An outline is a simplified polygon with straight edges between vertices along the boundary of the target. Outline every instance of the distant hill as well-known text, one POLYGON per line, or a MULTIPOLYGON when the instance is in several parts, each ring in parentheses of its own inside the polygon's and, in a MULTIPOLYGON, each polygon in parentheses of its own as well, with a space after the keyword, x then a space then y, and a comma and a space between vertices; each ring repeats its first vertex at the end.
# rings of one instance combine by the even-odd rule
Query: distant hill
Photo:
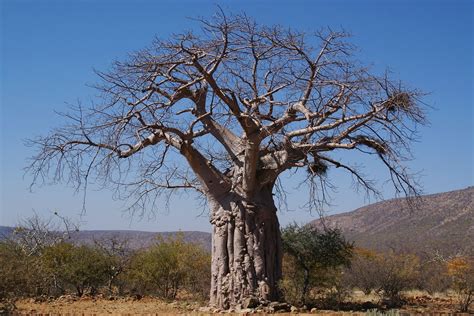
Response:
POLYGON ((211 235, 210 233, 195 231, 167 232, 149 232, 139 231, 117 230, 93 230, 89 231, 85 231, 73 232, 70 238, 81 244, 92 244, 96 240, 105 240, 113 238, 116 238, 120 240, 128 240, 129 246, 133 249, 145 248, 156 242, 160 237, 165 239, 174 237, 179 233, 183 234, 184 238, 184 241, 197 243, 207 250, 211 251, 211 235))
POLYGON ((5 239, 3 238, 8 238, 13 232, 14 228, 13 227, 1 226, 0 227, 0 240, 5 239))
MULTIPOLYGON (((396 199, 384 201, 362 207, 351 212, 329 216, 323 219, 327 227, 339 227, 346 237, 358 246, 384 251, 392 249, 398 251, 405 251, 421 253, 431 253, 438 251, 445 255, 451 255, 461 253, 474 255, 474 186, 466 189, 423 196, 418 209, 409 209, 404 199, 396 199)), ((321 220, 314 220, 311 224, 321 226, 321 220)))
MULTIPOLYGON (((109 240, 113 238, 120 240, 127 240, 129 246, 133 249, 145 248, 156 242, 159 237, 165 238, 174 237, 179 233, 183 233, 185 242, 195 242, 203 246, 205 249, 210 251, 211 247, 211 237, 210 233, 195 231, 169 232, 150 232, 126 230, 83 230, 85 231, 71 232, 70 239, 76 243, 81 244, 93 244, 95 240, 109 240)), ((0 226, 0 240, 4 238, 10 237, 13 232, 13 228, 11 227, 0 226)))

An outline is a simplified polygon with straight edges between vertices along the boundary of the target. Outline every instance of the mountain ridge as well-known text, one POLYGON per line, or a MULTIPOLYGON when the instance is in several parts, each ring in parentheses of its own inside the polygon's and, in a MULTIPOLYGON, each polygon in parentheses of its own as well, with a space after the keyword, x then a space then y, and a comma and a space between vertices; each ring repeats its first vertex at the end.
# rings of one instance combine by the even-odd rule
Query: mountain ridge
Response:
POLYGON ((464 189, 432 194, 423 196, 414 210, 407 207, 406 199, 400 198, 377 202, 349 212, 332 215, 309 223, 318 227, 326 226, 332 228, 339 228, 348 240, 355 242, 356 246, 383 251, 391 250, 409 252, 425 253, 440 252, 445 255, 466 254, 474 255, 474 187, 470 186, 464 189))

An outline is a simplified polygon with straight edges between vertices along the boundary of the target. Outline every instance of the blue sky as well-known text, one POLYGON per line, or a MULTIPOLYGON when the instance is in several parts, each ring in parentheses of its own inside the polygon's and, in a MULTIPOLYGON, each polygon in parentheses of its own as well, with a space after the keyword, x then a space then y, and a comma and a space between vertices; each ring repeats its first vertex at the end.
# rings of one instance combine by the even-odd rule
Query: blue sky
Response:
MULTIPOLYGON (((343 28, 354 35, 352 40, 360 49, 358 57, 379 72, 389 67, 396 77, 430 94, 424 100, 434 108, 427 113, 431 124, 421 129, 419 142, 413 144, 414 159, 408 166, 421 174, 421 183, 426 194, 463 188, 474 184, 473 158, 474 136, 473 96, 473 1, 215 1, 92 1, 2 0, 0 4, 1 16, 1 56, 0 163, 0 225, 14 225, 21 218, 32 214, 33 210, 46 217, 55 211, 80 221, 82 229, 138 229, 155 231, 176 230, 211 230, 207 218, 196 204, 194 195, 184 195, 173 199, 170 212, 160 209, 152 216, 140 220, 122 212, 124 203, 112 200, 112 192, 91 190, 88 196, 87 213, 79 218, 82 197, 69 188, 59 185, 42 187, 29 191, 30 176, 24 176, 22 169, 33 152, 22 144, 24 139, 47 133, 52 128, 63 123, 53 112, 65 110, 66 104, 93 98, 95 92, 86 85, 98 81, 92 69, 106 70, 113 60, 126 58, 127 53, 147 46, 155 36, 166 38, 170 34, 197 27, 190 17, 213 15, 219 5, 228 13, 245 13, 263 24, 278 24, 307 31, 327 26, 337 29, 343 28)), ((352 191, 350 178, 334 172, 330 174, 338 188, 328 212, 349 211, 368 202, 362 195, 352 191)), ((295 189, 295 183, 286 178, 285 182, 290 193, 289 206, 293 211, 280 212, 281 223, 285 224, 293 220, 304 223, 316 216, 299 209, 305 194, 295 189)), ((386 177, 379 168, 370 164, 366 168, 383 181, 386 177)), ((391 198, 390 190, 386 189, 386 198, 391 198)))

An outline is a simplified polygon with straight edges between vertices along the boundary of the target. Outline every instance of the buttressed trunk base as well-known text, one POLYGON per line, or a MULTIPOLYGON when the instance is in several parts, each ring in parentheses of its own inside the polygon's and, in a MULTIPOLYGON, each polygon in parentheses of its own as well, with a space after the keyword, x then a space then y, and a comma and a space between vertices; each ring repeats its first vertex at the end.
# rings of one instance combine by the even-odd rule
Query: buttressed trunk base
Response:
POLYGON ((212 272, 210 299, 211 306, 222 309, 237 308, 241 307, 246 298, 257 298, 260 302, 273 301, 279 299, 278 282, 281 277, 281 264, 282 260, 280 231, 271 188, 264 188, 253 197, 251 202, 244 200, 235 193, 230 193, 217 201, 213 201, 211 220, 213 226, 212 249, 212 272))

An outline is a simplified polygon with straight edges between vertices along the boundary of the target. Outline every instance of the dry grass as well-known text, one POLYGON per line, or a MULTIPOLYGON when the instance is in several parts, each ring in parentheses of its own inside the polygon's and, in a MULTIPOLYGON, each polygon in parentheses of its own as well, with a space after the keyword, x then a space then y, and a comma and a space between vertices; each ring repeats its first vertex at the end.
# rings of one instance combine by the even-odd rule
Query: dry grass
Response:
MULTIPOLYGON (((406 312, 410 314, 420 314, 444 313, 451 314, 458 311, 458 298, 456 294, 452 292, 444 293, 436 293, 432 295, 428 294, 426 291, 412 290, 403 292, 403 297, 406 302, 400 309, 400 312, 406 312)), ((376 304, 380 304, 380 297, 373 293, 369 295, 365 295, 362 291, 354 291, 348 300, 354 303, 358 303, 371 302, 376 304)))

